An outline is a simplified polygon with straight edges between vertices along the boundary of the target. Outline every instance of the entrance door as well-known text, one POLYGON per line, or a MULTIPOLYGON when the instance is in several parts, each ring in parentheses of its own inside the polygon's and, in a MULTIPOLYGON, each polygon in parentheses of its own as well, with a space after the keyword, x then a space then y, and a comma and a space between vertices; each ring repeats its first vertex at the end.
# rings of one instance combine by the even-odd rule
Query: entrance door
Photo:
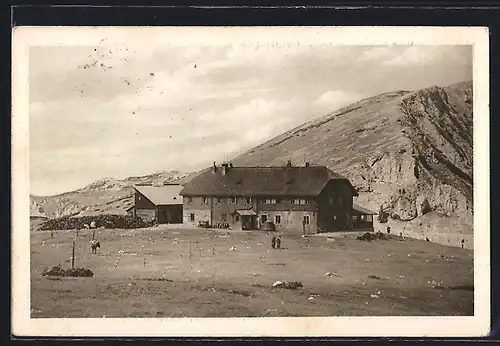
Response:
POLYGON ((242 228, 242 230, 249 230, 250 228, 250 217, 248 216, 241 216, 242 228))
POLYGON ((254 230, 255 228, 256 220, 256 216, 246 215, 241 217, 242 226, 242 230, 254 230))

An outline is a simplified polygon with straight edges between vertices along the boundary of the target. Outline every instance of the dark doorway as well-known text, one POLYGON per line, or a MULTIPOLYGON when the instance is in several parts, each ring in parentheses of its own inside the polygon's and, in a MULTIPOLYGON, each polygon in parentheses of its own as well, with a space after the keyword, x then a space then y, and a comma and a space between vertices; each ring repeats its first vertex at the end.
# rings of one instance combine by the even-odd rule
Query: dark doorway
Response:
POLYGON ((177 223, 182 223, 182 205, 170 205, 166 206, 159 206, 158 209, 158 223, 162 224, 177 223))
POLYGON ((244 215, 246 216, 241 216, 242 228, 242 230, 255 230, 256 228, 256 216, 248 215, 244 215))

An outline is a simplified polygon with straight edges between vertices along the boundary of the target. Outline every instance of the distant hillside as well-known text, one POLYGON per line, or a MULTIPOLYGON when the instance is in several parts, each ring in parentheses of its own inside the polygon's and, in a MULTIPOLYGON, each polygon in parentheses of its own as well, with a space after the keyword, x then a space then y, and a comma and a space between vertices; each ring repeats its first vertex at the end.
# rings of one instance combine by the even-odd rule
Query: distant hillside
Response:
POLYGON ((391 224, 402 230, 416 229, 423 234, 431 234, 436 238, 438 233, 451 233, 472 234, 472 191, 473 187, 472 166, 473 153, 472 82, 468 81, 444 87, 432 87, 417 91, 398 91, 381 94, 361 101, 290 130, 239 156, 231 161, 234 165, 282 165, 289 159, 296 165, 302 165, 306 161, 313 165, 324 165, 350 179, 360 192, 356 202, 375 211, 381 207, 391 215, 391 224))
POLYGON ((72 215, 88 215, 109 213, 112 214, 125 214, 127 209, 133 205, 133 190, 132 185, 137 184, 161 183, 170 182, 176 180, 180 181, 189 175, 176 171, 166 171, 144 176, 130 177, 122 180, 118 180, 113 178, 104 178, 77 190, 53 196, 31 196, 32 202, 36 204, 47 216, 51 218, 72 215))

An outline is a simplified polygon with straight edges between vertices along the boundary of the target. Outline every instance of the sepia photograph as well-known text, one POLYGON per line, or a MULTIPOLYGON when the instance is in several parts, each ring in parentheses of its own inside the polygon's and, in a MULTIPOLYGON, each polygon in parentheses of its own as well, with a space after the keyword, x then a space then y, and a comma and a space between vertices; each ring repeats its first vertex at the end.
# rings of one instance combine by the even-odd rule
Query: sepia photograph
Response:
POLYGON ((13 312, 20 335, 111 335, 324 336, 334 335, 399 336, 486 334, 489 327, 489 265, 488 30, 483 28, 286 27, 280 28, 32 28, 15 28, 13 35, 13 281, 13 312))

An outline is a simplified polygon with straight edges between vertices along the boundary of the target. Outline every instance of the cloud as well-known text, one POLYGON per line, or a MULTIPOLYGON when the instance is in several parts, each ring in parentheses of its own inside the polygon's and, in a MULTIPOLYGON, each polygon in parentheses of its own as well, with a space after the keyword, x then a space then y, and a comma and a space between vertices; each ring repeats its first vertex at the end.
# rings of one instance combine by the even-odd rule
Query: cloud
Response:
POLYGON ((197 120, 198 122, 196 126, 199 130, 196 134, 198 136, 202 135, 207 136, 209 133, 220 138, 234 137, 239 139, 239 148, 248 148, 271 136, 276 135, 282 132, 287 128, 286 124, 291 124, 296 117, 298 110, 303 109, 304 105, 299 101, 291 99, 276 99, 256 98, 238 103, 220 113, 209 112, 201 115, 197 120))
POLYGON ((361 63, 379 63, 380 66, 395 67, 438 64, 451 64, 457 66, 464 66, 472 63, 472 53, 471 46, 383 46, 364 50, 356 60, 361 63))
POLYGON ((447 47, 439 46, 435 47, 431 46, 423 47, 412 46, 404 50, 401 54, 383 62, 386 65, 398 66, 415 65, 442 64, 464 65, 471 64, 472 60, 472 52, 471 47, 465 46, 454 47, 452 46, 447 47))
POLYGON ((387 47, 383 46, 385 47, 377 47, 369 49, 364 50, 360 56, 358 57, 357 61, 362 61, 377 60, 383 58, 385 58, 394 54, 394 48, 392 47, 387 47))
POLYGON ((355 92, 347 92, 340 90, 329 90, 318 97, 314 102, 315 105, 331 110, 334 110, 341 107, 349 104, 359 100, 363 98, 363 95, 355 92))
POLYGON ((405 50, 402 54, 384 62, 384 64, 391 65, 403 65, 422 64, 426 64, 435 60, 439 55, 439 51, 432 49, 425 49, 418 47, 410 47, 405 50))

